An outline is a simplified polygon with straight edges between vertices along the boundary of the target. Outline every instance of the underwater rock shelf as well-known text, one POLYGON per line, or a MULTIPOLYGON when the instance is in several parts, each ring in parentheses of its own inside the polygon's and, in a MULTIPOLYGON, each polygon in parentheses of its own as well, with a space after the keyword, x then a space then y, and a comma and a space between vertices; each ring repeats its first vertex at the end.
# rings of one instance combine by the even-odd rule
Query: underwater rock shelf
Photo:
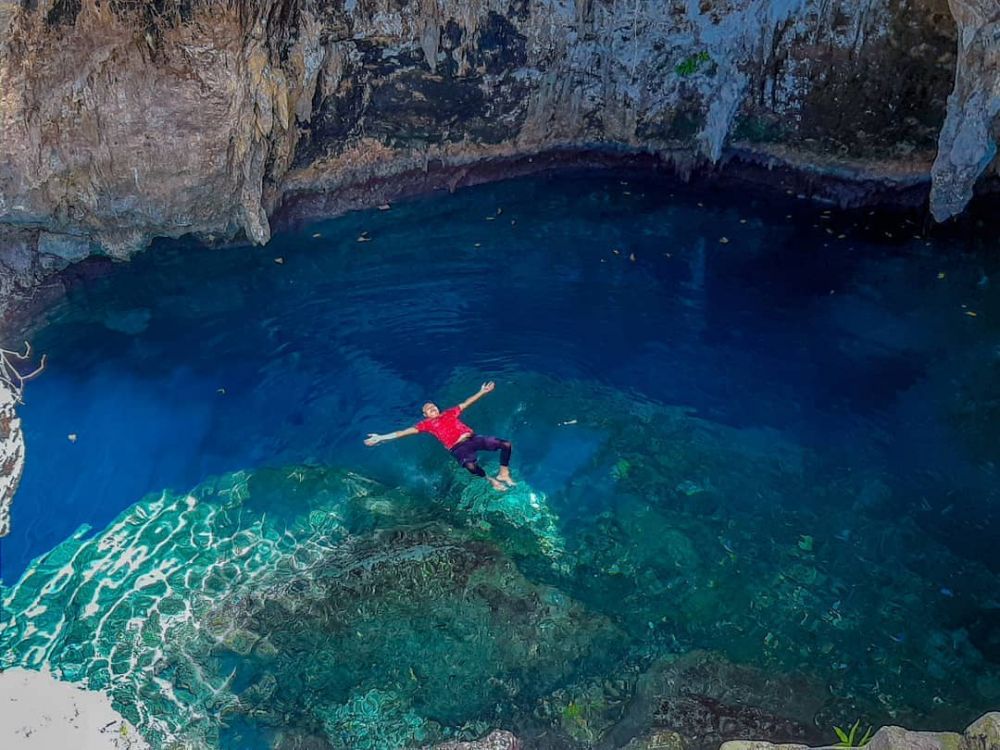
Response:
MULTIPOLYGON (((427 500, 342 470, 292 466, 231 475, 207 483, 186 495, 152 497, 130 508, 107 529, 89 540, 78 535, 40 559, 4 597, 7 620, 0 634, 2 663, 33 669, 49 663, 65 677, 111 693, 117 708, 158 746, 176 738, 198 748, 216 747, 228 724, 249 721, 278 729, 289 747, 319 732, 336 749, 412 747, 448 741, 448 725, 462 726, 462 740, 491 730, 487 707, 511 703, 492 721, 537 724, 526 731, 528 748, 540 727, 551 725, 575 741, 600 747, 708 749, 741 734, 813 739, 812 718, 829 697, 822 685, 787 672, 777 658, 770 670, 736 665, 720 654, 696 651, 670 656, 674 634, 663 632, 666 655, 649 651, 655 640, 632 652, 615 645, 628 642, 627 630, 639 625, 611 609, 594 609, 596 593, 568 576, 595 565, 621 570, 625 564, 647 566, 636 547, 620 558, 598 550, 596 558, 554 536, 549 499, 523 487, 499 497, 460 481, 443 496, 451 523, 430 520, 427 500), (559 588, 528 581, 513 562, 561 584, 559 588), (648 742, 634 736, 651 725, 657 728, 648 742)), ((713 544, 696 525, 672 513, 668 527, 647 516, 643 531, 669 541, 669 566, 698 571, 698 550, 713 544)), ((707 641, 720 615, 715 593, 695 600, 677 599, 670 609, 689 612, 689 623, 675 633, 702 631, 707 641)), ((799 541, 786 569, 816 587, 812 542, 799 541)), ((630 611, 664 585, 651 578, 645 591, 624 594, 620 605, 630 611)), ((594 531, 609 539, 630 533, 603 517, 594 531)), ((638 480, 622 463, 619 482, 638 480)), ((750 538, 732 537, 742 556, 750 538)), ((641 622, 664 619, 639 610, 641 622)))
POLYGON ((10 531, 10 507, 23 471, 25 445, 20 420, 16 413, 18 398, 14 388, 8 385, 4 380, 0 379, 0 537, 5 536, 10 531))

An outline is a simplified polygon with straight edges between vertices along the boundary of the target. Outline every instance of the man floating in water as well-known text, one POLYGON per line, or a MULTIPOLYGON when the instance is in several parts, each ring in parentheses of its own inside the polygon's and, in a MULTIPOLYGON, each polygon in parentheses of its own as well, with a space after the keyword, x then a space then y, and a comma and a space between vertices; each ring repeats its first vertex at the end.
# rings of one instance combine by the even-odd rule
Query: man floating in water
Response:
POLYGON ((414 426, 403 430, 382 435, 370 433, 363 443, 371 447, 386 441, 426 432, 430 433, 442 443, 462 466, 472 474, 487 479, 496 490, 503 491, 515 484, 510 475, 509 464, 512 447, 512 442, 495 437, 479 435, 459 419, 459 414, 483 396, 495 389, 495 383, 491 381, 483 384, 478 392, 459 404, 442 412, 431 402, 424 404, 422 411, 425 418, 414 426), (500 451, 500 469, 496 478, 489 477, 478 463, 477 454, 481 450, 500 451))

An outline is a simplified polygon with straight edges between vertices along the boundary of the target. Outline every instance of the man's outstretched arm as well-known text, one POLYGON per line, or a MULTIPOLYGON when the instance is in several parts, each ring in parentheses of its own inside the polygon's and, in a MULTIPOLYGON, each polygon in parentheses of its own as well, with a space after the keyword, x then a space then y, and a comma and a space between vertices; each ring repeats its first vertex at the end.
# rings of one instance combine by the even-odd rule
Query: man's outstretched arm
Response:
POLYGON ((459 404, 458 403, 459 408, 463 411, 483 396, 495 389, 495 384, 492 380, 488 382, 483 384, 477 393, 467 399, 459 404))
POLYGON ((374 446, 380 443, 420 433, 415 427, 410 427, 403 430, 393 432, 382 435, 375 433, 370 433, 364 441, 365 445, 370 446, 374 446))

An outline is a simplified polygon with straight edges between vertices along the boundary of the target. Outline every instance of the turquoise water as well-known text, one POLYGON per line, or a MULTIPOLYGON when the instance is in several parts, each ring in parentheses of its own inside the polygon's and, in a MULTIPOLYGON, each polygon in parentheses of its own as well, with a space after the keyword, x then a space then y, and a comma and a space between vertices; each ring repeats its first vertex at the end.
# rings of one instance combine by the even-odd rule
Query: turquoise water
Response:
POLYGON ((1000 350, 996 239, 989 234, 927 237, 913 219, 832 210, 791 197, 695 188, 632 173, 602 172, 531 178, 430 196, 280 234, 268 247, 209 248, 172 241, 76 288, 38 324, 32 343, 50 357, 46 375, 30 383, 22 411, 29 459, 1 552, 5 626, 0 636, 1 665, 47 666, 112 693, 116 705, 159 747, 394 749, 509 727, 539 747, 620 747, 643 732, 671 729, 699 748, 733 736, 832 741, 832 726, 863 722, 959 728, 1000 702, 1000 567, 995 556, 1000 350), (412 425, 428 398, 444 406, 467 398, 487 379, 498 387, 466 413, 474 429, 513 440, 515 489, 501 496, 469 476, 427 435, 366 449, 362 436, 412 425))

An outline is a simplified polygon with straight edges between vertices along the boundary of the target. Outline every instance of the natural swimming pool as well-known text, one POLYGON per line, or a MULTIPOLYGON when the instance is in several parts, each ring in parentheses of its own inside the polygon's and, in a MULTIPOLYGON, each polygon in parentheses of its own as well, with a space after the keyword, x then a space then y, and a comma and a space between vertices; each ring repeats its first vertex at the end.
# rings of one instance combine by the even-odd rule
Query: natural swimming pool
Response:
POLYGON ((217 747, 401 747, 508 727, 542 747, 618 747, 650 726, 673 727, 706 748, 730 732, 768 731, 774 739, 833 740, 831 726, 855 721, 958 728, 1000 701, 1000 604, 995 556, 997 388, 1000 353, 994 246, 928 239, 913 220, 834 210, 790 197, 694 188, 629 172, 585 172, 517 180, 416 199, 315 224, 277 237, 266 247, 211 248, 168 242, 76 290, 47 314, 33 341, 50 366, 25 392, 26 473, 13 508, 13 533, 2 542, 6 628, 0 638, 2 664, 50 665, 113 693, 118 708, 157 743, 173 736, 217 747), (412 425, 426 399, 448 406, 470 396, 485 379, 498 385, 464 417, 479 431, 511 438, 516 489, 501 496, 472 480, 426 435, 366 449, 363 435, 412 425))

